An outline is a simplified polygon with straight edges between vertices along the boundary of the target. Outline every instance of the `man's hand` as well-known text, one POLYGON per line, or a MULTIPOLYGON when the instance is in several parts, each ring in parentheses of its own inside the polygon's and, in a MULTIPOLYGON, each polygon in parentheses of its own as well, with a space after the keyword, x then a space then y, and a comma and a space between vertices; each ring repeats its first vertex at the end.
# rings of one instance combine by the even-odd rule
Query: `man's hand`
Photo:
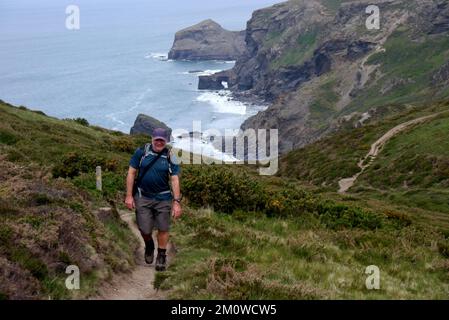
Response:
POLYGON ((133 196, 127 196, 125 200, 125 203, 128 209, 131 210, 135 209, 135 204, 133 196))
POLYGON ((174 201, 172 209, 172 216, 175 220, 179 218, 180 217, 182 213, 182 209, 180 203, 174 201))

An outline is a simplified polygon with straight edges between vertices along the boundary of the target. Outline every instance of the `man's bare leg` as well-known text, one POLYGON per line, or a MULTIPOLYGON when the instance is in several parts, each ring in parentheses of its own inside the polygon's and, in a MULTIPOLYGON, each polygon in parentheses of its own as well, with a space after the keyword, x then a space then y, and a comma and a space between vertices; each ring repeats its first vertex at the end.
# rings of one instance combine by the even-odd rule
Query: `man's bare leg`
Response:
POLYGON ((166 232, 158 231, 158 237, 157 235, 158 243, 158 247, 161 249, 167 249, 167 247, 169 239, 169 232, 166 232))

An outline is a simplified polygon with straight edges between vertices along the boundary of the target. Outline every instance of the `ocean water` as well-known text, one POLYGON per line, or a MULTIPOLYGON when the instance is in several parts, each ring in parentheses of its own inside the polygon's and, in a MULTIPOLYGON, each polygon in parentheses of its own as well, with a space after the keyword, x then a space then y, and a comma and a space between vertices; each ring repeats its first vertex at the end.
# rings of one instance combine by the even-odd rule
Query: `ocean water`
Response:
POLYGON ((248 106, 233 100, 227 93, 197 91, 198 74, 190 71, 200 70, 205 74, 231 68, 234 62, 216 61, 203 62, 171 61, 166 59, 176 31, 209 18, 213 19, 229 30, 243 30, 253 11, 280 2, 271 0, 237 0, 217 1, 195 0, 183 1, 121 0, 40 0, 1 0, 0 5, 0 99, 10 103, 44 111, 49 115, 61 118, 85 117, 90 123, 128 133, 137 115, 142 113, 155 117, 175 129, 192 130, 192 121, 201 121, 202 129, 215 128, 220 130, 238 128, 247 117, 262 110, 264 106, 248 106), (65 25, 66 17, 65 9, 69 5, 77 5, 80 10, 80 30, 68 30, 65 25))

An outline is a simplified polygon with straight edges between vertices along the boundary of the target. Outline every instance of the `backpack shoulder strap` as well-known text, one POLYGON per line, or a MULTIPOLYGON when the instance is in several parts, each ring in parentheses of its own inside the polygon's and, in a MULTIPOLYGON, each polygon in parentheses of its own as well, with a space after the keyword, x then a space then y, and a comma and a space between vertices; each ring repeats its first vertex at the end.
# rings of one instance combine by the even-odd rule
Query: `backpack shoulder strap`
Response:
POLYGON ((141 166, 144 159, 148 156, 151 151, 151 145, 152 144, 148 143, 146 144, 139 149, 142 151, 142 154, 139 165, 139 170, 141 166))
POLYGON ((165 148, 166 155, 168 163, 169 174, 171 175, 172 173, 172 164, 173 164, 171 160, 171 148, 165 148))

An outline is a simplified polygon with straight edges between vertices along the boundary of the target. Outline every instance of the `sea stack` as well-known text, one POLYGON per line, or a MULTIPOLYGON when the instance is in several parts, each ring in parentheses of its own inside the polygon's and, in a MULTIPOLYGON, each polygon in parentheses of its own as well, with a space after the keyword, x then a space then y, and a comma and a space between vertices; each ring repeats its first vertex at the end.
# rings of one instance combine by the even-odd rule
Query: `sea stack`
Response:
POLYGON ((152 131, 156 128, 162 128, 167 129, 171 137, 172 129, 170 128, 164 123, 154 118, 144 114, 139 114, 136 119, 133 127, 131 128, 130 133, 132 135, 143 134, 147 135, 151 135, 152 131))
POLYGON ((245 40, 245 31, 236 32, 226 30, 213 20, 209 19, 201 22, 193 26, 181 30, 176 33, 174 42, 167 58, 175 60, 224 60, 231 61, 236 60, 243 55, 246 49, 245 40))

